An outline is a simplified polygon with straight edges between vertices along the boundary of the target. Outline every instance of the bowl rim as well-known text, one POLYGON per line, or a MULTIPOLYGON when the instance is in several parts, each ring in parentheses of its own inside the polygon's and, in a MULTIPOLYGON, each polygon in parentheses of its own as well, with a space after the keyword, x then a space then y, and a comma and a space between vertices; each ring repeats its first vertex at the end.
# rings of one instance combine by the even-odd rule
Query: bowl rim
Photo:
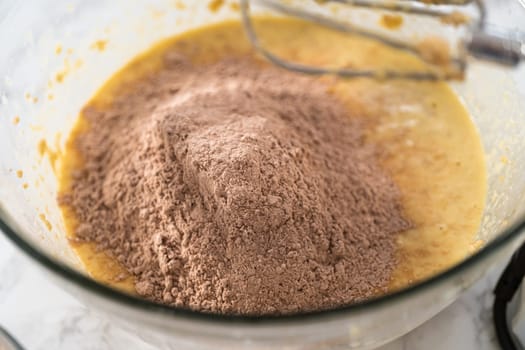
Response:
POLYGON ((508 244, 521 233, 525 231, 525 216, 521 216, 514 224, 507 227, 495 238, 475 253, 449 268, 431 277, 397 291, 338 308, 285 315, 274 315, 252 316, 215 314, 159 304, 112 288, 97 281, 57 260, 29 242, 20 235, 4 220, 6 212, 0 205, 0 229, 9 240, 33 260, 55 274, 101 297, 120 304, 146 312, 167 314, 172 317, 196 321, 205 321, 216 325, 223 323, 242 325, 279 325, 310 321, 318 321, 322 319, 348 316, 352 314, 400 300, 423 291, 447 280, 474 266, 492 255, 508 244))

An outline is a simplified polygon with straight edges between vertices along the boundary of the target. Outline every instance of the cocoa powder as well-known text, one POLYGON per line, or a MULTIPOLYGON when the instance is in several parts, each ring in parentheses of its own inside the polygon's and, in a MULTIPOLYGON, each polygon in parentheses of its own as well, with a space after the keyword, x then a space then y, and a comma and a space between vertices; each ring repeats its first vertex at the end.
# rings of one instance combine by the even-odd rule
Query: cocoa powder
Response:
POLYGON ((166 68, 133 84, 106 108, 86 107, 83 113, 90 125, 89 130, 75 138, 74 143, 85 164, 74 173, 71 191, 60 196, 60 202, 74 209, 79 223, 75 233, 77 240, 93 242, 120 262, 135 278, 136 291, 143 297, 162 303, 207 312, 249 315, 284 314, 339 307, 385 291, 395 265, 395 234, 408 228, 409 224, 402 214, 398 190, 389 176, 377 165, 375 148, 365 142, 362 125, 319 81, 273 68, 259 66, 247 59, 232 59, 206 65, 193 65, 177 54, 167 55, 166 68))

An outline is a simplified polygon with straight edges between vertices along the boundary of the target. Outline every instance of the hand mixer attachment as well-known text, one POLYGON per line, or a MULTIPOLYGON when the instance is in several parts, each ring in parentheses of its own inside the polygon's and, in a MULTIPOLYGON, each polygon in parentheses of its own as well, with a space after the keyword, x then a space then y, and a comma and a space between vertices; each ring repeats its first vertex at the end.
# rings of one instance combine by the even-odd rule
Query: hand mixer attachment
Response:
POLYGON ((467 57, 471 56, 507 67, 515 67, 525 59, 525 41, 510 32, 497 33, 488 31, 486 27, 486 11, 483 0, 330 0, 302 1, 254 0, 241 0, 241 10, 245 29, 252 44, 263 56, 273 63, 286 69, 313 75, 331 74, 347 78, 363 77, 385 79, 410 79, 414 80, 461 79, 467 67, 467 57), (393 68, 380 69, 376 68, 365 69, 345 66, 317 66, 294 61, 281 56, 265 46, 257 32, 252 13, 255 6, 287 16, 301 19, 342 33, 365 37, 420 57, 427 64, 425 69, 416 69, 404 70, 393 68), (364 9, 376 12, 381 11, 395 15, 404 14, 416 20, 423 18, 433 23, 435 32, 448 36, 448 40, 432 35, 400 38, 393 33, 386 33, 384 29, 377 30, 355 24, 361 20, 355 17, 351 20, 345 19, 345 13, 352 13, 364 9), (449 43, 453 40, 455 44, 451 51, 449 43), (442 30, 436 29, 438 25, 443 26, 442 30))

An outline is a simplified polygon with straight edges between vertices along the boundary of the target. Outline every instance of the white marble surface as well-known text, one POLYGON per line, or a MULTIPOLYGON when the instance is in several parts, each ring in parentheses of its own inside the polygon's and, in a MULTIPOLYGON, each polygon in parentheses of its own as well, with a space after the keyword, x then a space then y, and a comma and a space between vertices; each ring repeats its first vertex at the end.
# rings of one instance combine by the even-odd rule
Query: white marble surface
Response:
MULTIPOLYGON (((84 350, 91 349, 104 350, 108 349, 149 350, 154 348, 133 335, 125 332, 95 314, 49 281, 9 242, 0 233, 0 323, 21 341, 28 350, 56 350, 73 349, 84 350)), ((406 336, 380 349, 383 350, 411 350, 428 349, 439 350, 459 349, 468 350, 472 349, 483 350, 498 349, 496 344, 492 327, 490 310, 492 301, 491 292, 500 269, 479 282, 457 301, 437 316, 406 336)))

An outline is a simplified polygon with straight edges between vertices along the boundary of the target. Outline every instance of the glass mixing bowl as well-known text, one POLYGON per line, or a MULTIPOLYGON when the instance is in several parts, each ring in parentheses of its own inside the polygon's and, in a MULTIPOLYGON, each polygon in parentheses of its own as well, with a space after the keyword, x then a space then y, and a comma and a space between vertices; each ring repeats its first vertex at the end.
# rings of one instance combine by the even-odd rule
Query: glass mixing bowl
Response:
MULTIPOLYGON (((513 71, 475 61, 471 61, 466 82, 452 85, 470 113, 479 130, 486 153, 489 185, 486 209, 478 238, 487 242, 483 248, 457 265, 427 280, 395 293, 362 303, 335 310, 293 316, 250 318, 210 315, 158 305, 120 292, 98 283, 87 276, 68 244, 56 201, 57 181, 52 169, 79 110, 108 77, 133 57, 160 39, 202 25, 240 16, 233 6, 225 6, 216 12, 209 12, 207 1, 142 0, 30 1, 3 0, 0 6, 0 229, 49 276, 84 303, 157 345, 168 344, 177 348, 250 348, 325 349, 372 348, 406 333, 430 318, 456 299, 458 295, 483 275, 492 263, 512 252, 525 234, 525 66, 513 71)), ((489 2, 489 21, 513 29, 523 26, 525 11, 517 2, 489 2)))

